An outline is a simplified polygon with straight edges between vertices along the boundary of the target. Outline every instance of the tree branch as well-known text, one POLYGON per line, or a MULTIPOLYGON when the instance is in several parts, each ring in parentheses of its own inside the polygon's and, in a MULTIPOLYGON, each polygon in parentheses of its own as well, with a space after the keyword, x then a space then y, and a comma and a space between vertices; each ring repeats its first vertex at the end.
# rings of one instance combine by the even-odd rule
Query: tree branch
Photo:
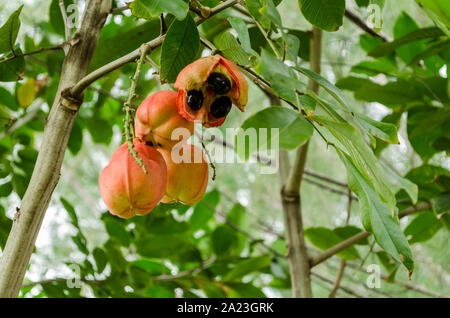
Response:
MULTIPOLYGON (((368 232, 361 232, 341 242, 326 250, 321 253, 314 256, 310 259, 310 266, 313 267, 321 263, 326 260, 332 256, 353 245, 363 240, 372 234, 368 232)), ((409 208, 399 213, 399 218, 415 213, 430 209, 431 205, 428 203, 422 203, 414 207, 409 208)))
POLYGON ((4 59, 0 61, 0 64, 5 63, 11 60, 21 57, 32 55, 47 51, 58 50, 63 49, 63 48, 66 43, 67 42, 64 42, 58 45, 40 48, 36 50, 19 54, 15 54, 15 55, 4 59))
POLYGON ((0 262, 0 297, 17 297, 33 250, 38 233, 55 187, 58 183, 61 166, 74 120, 82 101, 82 96, 73 97, 67 94, 67 88, 72 86, 80 80, 86 74, 102 28, 111 8, 111 0, 91 0, 87 3, 80 29, 76 36, 79 41, 70 47, 69 51, 64 60, 58 89, 45 129, 37 160, 28 186, 21 203, 18 213, 8 237, 0 262))
MULTIPOLYGON (((292 289, 292 293, 293 297, 312 297, 309 260, 304 239, 303 222, 301 213, 300 190, 300 185, 304 173, 309 141, 299 147, 296 153, 295 161, 288 175, 286 182, 282 185, 281 196, 284 215, 288 261, 290 269, 292 289)), ((314 27, 311 39, 310 62, 310 67, 311 71, 320 74, 320 66, 322 42, 322 31, 314 27)), ((307 87, 317 93, 319 88, 318 84, 311 79, 307 87)))
POLYGON ((345 17, 357 26, 362 30, 371 35, 375 37, 379 37, 382 41, 387 42, 389 41, 385 36, 376 32, 372 29, 358 16, 354 13, 346 9, 345 13, 345 17))
MULTIPOLYGON (((423 287, 414 285, 410 283, 396 280, 391 283, 399 285, 406 289, 415 291, 416 292, 433 297, 440 298, 448 298, 448 296, 443 295, 427 289, 423 287)), ((348 262, 347 266, 358 271, 366 274, 370 274, 370 273, 360 267, 359 265, 348 262)), ((388 276, 382 274, 381 277, 383 280, 388 281, 388 276)))
POLYGON ((208 268, 216 261, 216 257, 214 256, 208 260, 204 262, 201 266, 188 270, 179 273, 174 275, 160 275, 153 278, 151 279, 154 281, 169 281, 178 279, 193 275, 195 275, 208 268))

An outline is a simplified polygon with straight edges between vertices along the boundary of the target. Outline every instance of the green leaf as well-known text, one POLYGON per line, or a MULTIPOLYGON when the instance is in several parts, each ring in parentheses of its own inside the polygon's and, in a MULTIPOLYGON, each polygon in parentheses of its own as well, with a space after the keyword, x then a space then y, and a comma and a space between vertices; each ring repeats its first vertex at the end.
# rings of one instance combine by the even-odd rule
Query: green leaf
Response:
POLYGON ((166 269, 167 271, 167 268, 160 262, 154 260, 142 258, 132 262, 132 265, 141 269, 152 275, 159 275, 163 274, 166 269))
POLYGON ((220 193, 216 189, 205 194, 201 201, 197 203, 194 207, 194 211, 189 220, 190 225, 193 230, 198 229, 204 227, 207 222, 213 217, 215 211, 215 207, 216 207, 220 199, 220 193))
POLYGON ((364 227, 367 231, 372 232, 378 244, 396 260, 403 263, 411 274, 414 269, 414 262, 412 257, 412 253, 405 237, 402 231, 397 217, 393 217, 387 204, 380 200, 374 189, 361 174, 354 165, 349 157, 337 148, 338 155, 345 165, 347 170, 347 175, 349 187, 357 194, 364 227))
POLYGON ((441 21, 445 24, 447 28, 450 28, 450 3, 446 0, 415 0, 419 3, 425 6, 438 16, 441 21))
POLYGON ((369 76, 374 76, 381 73, 385 74, 388 73, 392 73, 396 71, 396 69, 395 65, 394 65, 389 62, 382 60, 377 60, 373 61, 365 61, 358 63, 351 68, 349 72, 361 74, 365 74, 369 76))
POLYGON ((383 251, 377 251, 375 254, 382 265, 387 271, 389 274, 387 278, 387 282, 391 283, 394 282, 396 273, 400 265, 400 263, 395 260, 391 257, 390 258, 389 254, 383 251))
POLYGON ((0 104, 0 128, 1 126, 3 131, 3 127, 8 127, 8 125, 13 117, 11 115, 8 109, 4 106, 0 104))
POLYGON ((239 44, 234 36, 229 32, 227 31, 220 34, 214 38, 214 43, 217 48, 223 53, 225 57, 233 61, 238 64, 243 65, 247 65, 251 62, 248 56, 239 44))
POLYGON ((363 114, 357 113, 355 117, 360 126, 373 136, 381 140, 391 144, 399 144, 398 137, 397 129, 395 125, 388 123, 381 122, 374 120, 367 116, 363 114))
POLYGON ((417 85, 413 86, 410 82, 404 80, 400 80, 395 82, 390 82, 385 85, 381 85, 371 82, 365 82, 355 93, 355 98, 361 100, 369 102, 378 102, 386 106, 403 104, 413 102, 417 100, 421 100, 423 96, 420 91, 417 90, 417 85))
POLYGON ((367 7, 369 5, 370 1, 371 0, 355 0, 356 4, 360 7, 367 7))
POLYGON ((270 149, 294 149, 303 144, 313 135, 313 127, 304 117, 297 112, 287 108, 276 106, 271 106, 247 118, 242 125, 236 136, 235 150, 241 158, 248 159, 251 154, 257 151, 262 151, 266 152, 270 149), (250 136, 250 142, 246 143, 245 138, 246 135, 250 136), (246 150, 248 145, 248 153, 246 150))
POLYGON ((101 274, 104 270, 108 262, 107 256, 103 249, 96 247, 93 252, 93 256, 95 260, 97 268, 97 272, 101 274))
POLYGON ((272 87, 277 94, 281 97, 288 100, 298 106, 298 97, 297 92, 305 89, 306 85, 298 80, 297 76, 293 70, 284 63, 276 58, 263 48, 261 56, 260 63, 255 67, 255 71, 262 75, 267 80, 272 84, 272 87))
MULTIPOLYGON (((91 62, 89 66, 89 70, 90 72, 129 53, 131 51, 139 48, 142 43, 150 41, 159 35, 160 31, 160 19, 152 19, 152 20, 116 33, 118 34, 111 35, 102 31, 91 62), (116 44, 120 42, 120 46, 116 44)), ((158 50, 154 50, 155 53, 158 50)))
POLYGON ((65 198, 61 197, 60 200, 64 208, 67 212, 68 213, 72 224, 78 229, 79 229, 78 217, 74 208, 65 198))
POLYGON ((2 87, 0 87, 0 104, 3 105, 12 110, 17 110, 19 106, 17 103, 16 99, 13 96, 6 88, 2 87))
POLYGON ((215 229, 211 235, 212 245, 215 254, 220 256, 225 255, 229 252, 232 246, 236 243, 237 237, 236 232, 228 226, 220 226, 215 229))
POLYGON ((4 207, 0 205, 0 248, 2 251, 5 245, 12 226, 13 221, 7 217, 5 211, 4 207))
POLYGON ((439 194, 437 197, 433 198, 432 202, 433 206, 433 210, 438 214, 440 214, 450 212, 450 192, 446 192, 439 194))
POLYGON ((251 258, 246 259, 238 262, 227 275, 226 274, 222 281, 232 281, 240 279, 244 276, 257 271, 263 268, 270 266, 271 260, 270 255, 262 255, 262 256, 251 258))
MULTIPOLYGON (((19 16, 24 5, 21 5, 18 9, 11 14, 6 22, 0 28, 0 54, 3 53, 14 51, 15 43, 19 31, 20 25, 20 21, 19 16)), ((1 62, 1 57, 0 60, 1 62)))
POLYGON ((104 222, 106 230, 111 238, 115 238, 122 246, 124 246, 128 247, 130 244, 130 239, 129 234, 124 227, 124 225, 114 220, 107 220, 104 222))
POLYGON ((244 229, 247 224, 247 212, 245 208, 245 207, 238 203, 236 203, 232 207, 227 214, 227 219, 238 226, 244 229))
POLYGON ((151 258, 159 258, 183 261, 183 262, 194 261, 200 261, 201 258, 200 254, 195 245, 190 242, 183 235, 156 235, 150 234, 136 241, 137 251, 140 255, 151 258))
POLYGON ((76 245, 80 251, 86 255, 89 255, 89 251, 87 247, 87 243, 86 240, 83 235, 79 232, 77 235, 72 237, 72 240, 76 245))
POLYGON ((385 182, 386 177, 384 172, 380 167, 377 159, 359 131, 351 125, 345 122, 335 122, 324 116, 310 116, 311 119, 317 121, 329 131, 346 150, 353 164, 368 183, 372 185, 382 200, 389 206, 389 210, 393 212, 396 204, 395 197, 390 188, 385 182))
POLYGON ((239 41, 241 43, 242 47, 246 53, 251 53, 252 49, 248 29, 245 23, 242 19, 235 17, 228 17, 227 19, 236 32, 237 32, 239 41))
POLYGON ((8 197, 11 193, 13 190, 13 184, 11 182, 7 182, 0 185, 0 198, 3 197, 8 197))
MULTIPOLYGON (((347 239, 363 231, 358 227, 350 225, 346 225, 348 226, 336 227, 333 231, 343 240, 347 239)), ((360 245, 368 245, 368 240, 367 238, 363 240, 355 244, 360 245)))
POLYGON ((309 61, 310 55, 310 32, 303 31, 297 30, 289 30, 288 34, 297 37, 299 41, 300 47, 299 45, 298 55, 302 60, 309 61))
POLYGON ((299 6, 302 13, 307 20, 312 24, 317 27, 329 32, 336 31, 342 26, 343 22, 343 18, 345 11, 345 0, 298 0, 299 6))
POLYGON ((89 118, 85 120, 85 122, 87 127, 94 142, 97 143, 103 143, 107 145, 111 142, 113 135, 113 131, 112 124, 105 119, 97 118, 89 118))
POLYGON ((383 43, 377 46, 368 53, 369 56, 375 57, 379 57, 387 55, 398 48, 409 43, 429 38, 436 38, 443 35, 443 31, 436 27, 427 27, 429 28, 424 28, 413 31, 403 36, 396 40, 391 42, 383 43))
MULTIPOLYGON (((25 69, 25 61, 23 56, 0 63, 0 82, 9 82, 21 80, 25 69)), ((0 59, 0 60, 12 58, 13 54, 12 52, 8 52, 4 57, 0 59)), ((15 49, 15 54, 19 55, 23 53, 17 45, 15 49)))
POLYGON ((262 1, 260 0, 246 0, 245 4, 249 13, 258 21, 259 21, 264 28, 269 29, 271 25, 271 21, 269 17, 268 16, 261 13, 261 11, 263 7, 262 1))
POLYGON ((68 143, 68 148, 73 155, 76 155, 81 149, 83 142, 83 130, 80 126, 77 120, 75 120, 70 135, 68 143))
POLYGON ((391 187, 393 193, 397 193, 401 189, 405 190, 411 199, 413 204, 417 203, 418 197, 418 192, 419 190, 417 185, 409 180, 398 175, 398 173, 396 172, 386 164, 381 161, 380 162, 381 165, 386 172, 387 177, 385 180, 391 187))
POLYGON ((187 17, 182 21, 175 20, 169 28, 162 46, 161 57, 161 80, 170 83, 174 82, 178 74, 184 67, 195 59, 199 50, 200 43, 198 31, 195 23, 191 16, 187 14, 187 17))
POLYGON ((169 0, 171 1, 163 0, 135 0, 129 4, 132 14, 136 17, 140 18, 149 19, 157 17, 161 14, 166 12, 171 13, 179 20, 183 20, 186 16, 189 10, 188 4, 182 0, 169 0))
POLYGON ((125 271, 127 267, 127 261, 124 257, 122 251, 120 250, 120 246, 118 246, 117 241, 109 240, 105 243, 103 250, 105 251, 108 260, 111 265, 112 274, 117 272, 120 273, 125 271))
POLYGON ((155 234, 177 234, 183 233, 189 230, 189 224, 186 222, 177 222, 171 214, 166 214, 162 217, 154 217, 155 215, 154 213, 150 218, 150 222, 146 222, 146 228, 148 232, 155 234))
MULTIPOLYGON (((311 243, 315 246, 320 249, 325 250, 339 243, 345 239, 341 237, 336 233, 332 230, 328 229, 324 227, 312 227, 305 229, 305 235, 311 243)), ((359 258, 359 254, 355 247, 351 246, 336 255, 346 260, 351 260, 357 258, 359 258)))
POLYGON ((267 297, 261 289, 256 287, 250 283, 240 283, 235 282, 231 283, 227 283, 227 286, 232 289, 229 295, 228 294, 229 298, 265 298, 267 297))
POLYGON ((293 66, 294 69, 308 77, 316 82, 322 87, 332 96, 344 107, 351 111, 351 110, 348 103, 343 95, 343 93, 334 85, 326 79, 321 76, 320 75, 305 68, 300 67, 296 66, 293 66))
POLYGON ((428 240, 432 238, 439 230, 443 225, 433 212, 422 212, 411 221, 405 229, 404 233, 407 238, 409 243, 411 244, 419 242, 423 242, 428 240))
MULTIPOLYGON (((49 22, 53 29, 56 33, 63 36, 65 35, 65 31, 64 22, 59 4, 59 0, 52 0, 49 7, 49 22)), ((71 5, 75 4, 75 0, 64 0, 64 6, 66 10, 67 11, 68 7, 71 5)), ((67 12, 67 13, 69 17, 70 14, 71 13, 67 12)), ((71 20, 71 22, 76 22, 73 20, 71 20)), ((77 11, 74 12, 77 13, 77 11)))
POLYGON ((340 88, 340 89, 352 91, 356 91, 362 87, 366 84, 372 84, 372 82, 370 79, 359 77, 350 76, 343 78, 339 79, 336 83, 336 87, 340 88))
POLYGON ((296 62, 299 54, 300 45, 300 41, 298 37, 292 34, 285 34, 283 38, 280 38, 286 42, 282 44, 287 47, 287 56, 291 61, 296 62))
POLYGON ((413 65, 417 64, 420 60, 424 60, 429 57, 432 56, 439 54, 439 53, 448 51, 450 48, 450 40, 446 40, 448 41, 444 41, 438 42, 430 46, 425 50, 414 56, 408 64, 413 65))
POLYGON ((266 16, 276 25, 281 27, 282 25, 281 17, 276 7, 272 1, 273 0, 263 0, 263 5, 259 10, 259 11, 262 15, 266 16))

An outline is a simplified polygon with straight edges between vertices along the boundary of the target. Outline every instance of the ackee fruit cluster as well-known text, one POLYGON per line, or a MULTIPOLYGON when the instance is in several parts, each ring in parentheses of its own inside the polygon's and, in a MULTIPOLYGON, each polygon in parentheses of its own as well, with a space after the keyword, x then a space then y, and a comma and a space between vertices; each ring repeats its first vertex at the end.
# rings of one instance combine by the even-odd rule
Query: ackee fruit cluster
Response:
POLYGON ((223 124, 234 103, 242 112, 247 102, 248 86, 247 81, 234 63, 220 56, 206 56, 188 65, 180 72, 174 85, 178 91, 159 91, 146 98, 137 109, 135 120, 135 138, 133 142, 133 148, 145 169, 137 161, 130 152, 127 143, 122 144, 113 154, 109 163, 101 172, 99 180, 100 193, 110 212, 114 215, 124 218, 148 214, 160 202, 167 203, 178 202, 192 206, 202 199, 208 184, 208 164, 202 149, 187 143, 187 139, 194 133, 194 121, 200 121, 204 127, 214 127, 223 124), (179 127, 183 133, 177 134, 179 127))

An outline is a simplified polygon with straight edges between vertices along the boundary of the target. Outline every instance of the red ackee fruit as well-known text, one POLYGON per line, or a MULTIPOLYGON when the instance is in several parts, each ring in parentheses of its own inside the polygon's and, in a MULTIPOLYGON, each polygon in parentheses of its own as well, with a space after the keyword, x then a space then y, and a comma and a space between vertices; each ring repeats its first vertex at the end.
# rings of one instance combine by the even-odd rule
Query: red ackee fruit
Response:
POLYGON ((172 132, 177 128, 185 128, 185 132, 190 136, 194 130, 194 123, 187 120, 178 114, 178 111, 176 103, 177 97, 177 93, 173 91, 158 91, 145 99, 138 108, 136 113, 135 128, 135 133, 136 137, 144 139, 147 142, 159 147, 170 148, 182 139, 179 135, 172 139, 172 132))
POLYGON ((167 185, 167 168, 164 160, 160 153, 152 147, 145 145, 144 141, 136 138, 134 141, 134 148, 139 158, 141 158, 146 168, 147 174, 130 154, 126 143, 122 144, 113 154, 109 163, 100 174, 99 185, 101 195, 110 212, 114 215, 124 218, 128 218, 138 215, 144 215, 150 212, 159 202, 165 194, 167 185))
POLYGON ((208 165, 201 149, 191 144, 179 144, 171 150, 160 148, 157 150, 162 154, 167 166, 167 190, 165 195, 162 200, 164 203, 179 202, 189 205, 197 203, 204 196, 208 182, 208 165))

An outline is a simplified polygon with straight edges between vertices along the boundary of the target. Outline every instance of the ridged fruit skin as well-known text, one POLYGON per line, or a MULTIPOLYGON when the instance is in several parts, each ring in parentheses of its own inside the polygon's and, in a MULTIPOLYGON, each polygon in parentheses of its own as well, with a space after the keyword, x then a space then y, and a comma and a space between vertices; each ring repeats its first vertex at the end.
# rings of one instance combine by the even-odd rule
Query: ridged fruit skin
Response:
POLYGON ((158 148, 166 163, 167 169, 167 191, 162 200, 163 203, 180 202, 188 205, 192 205, 198 202, 203 196, 206 190, 208 182, 208 165, 201 149, 193 145, 184 143, 186 144, 179 144, 171 150, 162 148, 158 148), (177 161, 176 157, 172 157, 173 153, 182 155, 185 154, 189 162, 181 162, 177 161))
POLYGON ((136 113, 135 128, 135 133, 136 137, 143 139, 148 142, 151 142, 153 145, 170 149, 171 148, 182 139, 182 137, 172 140, 172 133, 175 128, 185 128, 190 137, 194 130, 194 123, 185 119, 179 115, 176 102, 177 100, 177 93, 174 91, 158 91, 145 99, 138 108, 136 113))
POLYGON ((142 140, 134 139, 134 148, 146 167, 148 173, 145 173, 128 151, 128 146, 125 142, 114 152, 108 165, 102 170, 99 180, 99 187, 102 198, 112 214, 124 218, 128 218, 138 215, 143 215, 147 214, 157 205, 164 195, 167 185, 167 168, 164 159, 158 151, 151 147, 146 145, 142 140))
POLYGON ((229 96, 233 104, 237 106, 239 110, 243 112, 248 99, 248 83, 236 65, 232 62, 220 56, 208 56, 199 59, 188 65, 178 74, 174 87, 178 90, 177 104, 180 115, 190 121, 201 120, 205 127, 221 126, 227 117, 215 118, 210 111, 210 106, 215 99, 220 96, 213 92, 208 86, 207 80, 210 74, 214 72, 223 74, 231 83, 231 89, 223 96, 229 96), (204 97, 203 106, 197 111, 192 110, 187 104, 187 92, 191 90, 199 90, 203 92, 204 97))

